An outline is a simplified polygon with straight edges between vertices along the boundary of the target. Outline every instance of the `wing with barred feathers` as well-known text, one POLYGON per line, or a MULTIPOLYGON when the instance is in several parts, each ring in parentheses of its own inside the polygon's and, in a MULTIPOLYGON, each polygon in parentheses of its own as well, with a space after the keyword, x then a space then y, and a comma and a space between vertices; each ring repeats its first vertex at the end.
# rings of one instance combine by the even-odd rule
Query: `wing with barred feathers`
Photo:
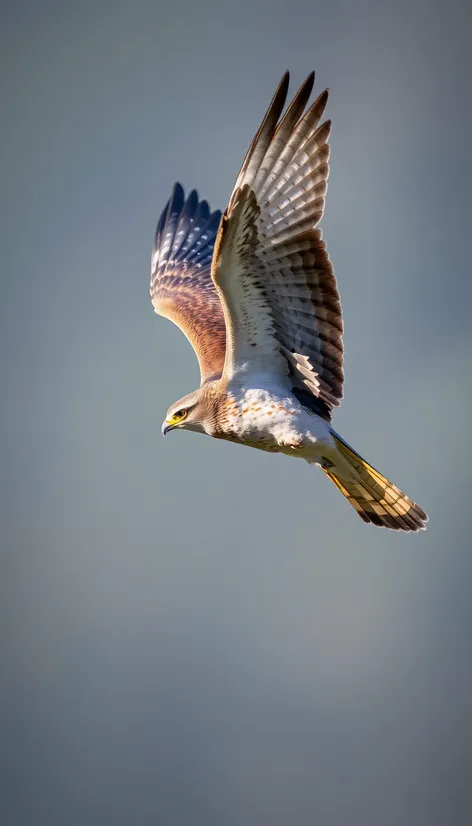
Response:
POLYGON ((181 185, 176 183, 171 197, 162 214, 156 232, 152 258, 150 292, 155 312, 173 321, 187 337, 192 345, 199 361, 202 384, 221 375, 225 356, 226 329, 221 303, 211 277, 211 262, 215 240, 221 216, 219 211, 210 212, 207 201, 199 201, 197 191, 192 191, 186 200, 181 185))
POLYGON ((306 80, 280 120, 287 93, 289 77, 286 72, 246 156, 220 227, 213 256, 212 275, 221 297, 227 328, 227 347, 224 375, 229 377, 245 363, 250 370, 279 373, 291 381, 294 393, 315 409, 327 418, 343 397, 343 371, 342 312, 335 276, 320 230, 316 228, 323 214, 328 175, 330 120, 320 124, 328 96, 327 90, 305 111, 314 83, 313 72, 306 80))

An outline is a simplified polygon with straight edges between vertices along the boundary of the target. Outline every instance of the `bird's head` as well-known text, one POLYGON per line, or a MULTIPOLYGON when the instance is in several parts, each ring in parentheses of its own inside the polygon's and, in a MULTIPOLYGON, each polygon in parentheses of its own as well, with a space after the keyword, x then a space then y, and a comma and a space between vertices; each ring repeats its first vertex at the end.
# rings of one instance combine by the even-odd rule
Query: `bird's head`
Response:
POLYGON ((162 434, 165 435, 171 430, 178 429, 185 429, 203 433, 207 432, 205 425, 206 420, 207 406, 205 403, 205 397, 202 392, 202 388, 199 389, 185 396, 171 406, 168 411, 164 422, 162 426, 162 434))

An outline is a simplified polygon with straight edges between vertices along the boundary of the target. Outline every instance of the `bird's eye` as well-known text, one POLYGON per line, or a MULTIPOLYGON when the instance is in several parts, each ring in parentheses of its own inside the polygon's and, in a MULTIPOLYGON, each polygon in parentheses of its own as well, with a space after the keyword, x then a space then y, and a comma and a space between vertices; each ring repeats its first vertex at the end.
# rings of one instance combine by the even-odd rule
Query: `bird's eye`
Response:
POLYGON ((186 415, 186 411, 184 410, 180 410, 175 413, 174 414, 173 418, 176 419, 180 420, 181 419, 186 415))

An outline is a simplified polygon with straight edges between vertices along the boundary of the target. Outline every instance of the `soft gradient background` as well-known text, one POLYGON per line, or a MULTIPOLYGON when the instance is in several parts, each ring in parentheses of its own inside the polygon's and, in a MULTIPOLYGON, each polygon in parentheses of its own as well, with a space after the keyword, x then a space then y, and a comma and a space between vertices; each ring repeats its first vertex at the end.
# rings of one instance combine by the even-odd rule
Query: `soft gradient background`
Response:
POLYGON ((472 821, 471 780, 472 750, 470 471, 471 290, 465 232, 470 233, 470 90, 466 87, 467 3, 451 2, 185 2, 45 2, 2 4, 2 274, 3 446, 1 503, 4 529, 2 548, 4 733, 6 826, 465 826, 472 821), (153 314, 148 295, 148 270, 154 227, 175 178, 223 208, 244 154, 282 72, 291 68, 294 89, 315 66, 318 90, 331 87, 332 171, 324 231, 338 276, 346 316, 346 398, 334 422, 343 435, 430 512, 429 530, 415 537, 367 528, 320 473, 307 465, 184 433, 161 439, 159 427, 169 404, 198 384, 197 363, 180 331, 153 314))

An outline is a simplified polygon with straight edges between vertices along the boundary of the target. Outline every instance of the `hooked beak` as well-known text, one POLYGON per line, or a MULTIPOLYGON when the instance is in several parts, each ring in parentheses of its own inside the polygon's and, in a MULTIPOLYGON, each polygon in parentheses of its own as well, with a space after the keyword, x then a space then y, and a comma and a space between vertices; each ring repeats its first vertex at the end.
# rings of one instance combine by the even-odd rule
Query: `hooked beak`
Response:
POLYGON ((161 430, 163 436, 166 436, 167 432, 172 429, 172 426, 165 421, 162 425, 161 430))

